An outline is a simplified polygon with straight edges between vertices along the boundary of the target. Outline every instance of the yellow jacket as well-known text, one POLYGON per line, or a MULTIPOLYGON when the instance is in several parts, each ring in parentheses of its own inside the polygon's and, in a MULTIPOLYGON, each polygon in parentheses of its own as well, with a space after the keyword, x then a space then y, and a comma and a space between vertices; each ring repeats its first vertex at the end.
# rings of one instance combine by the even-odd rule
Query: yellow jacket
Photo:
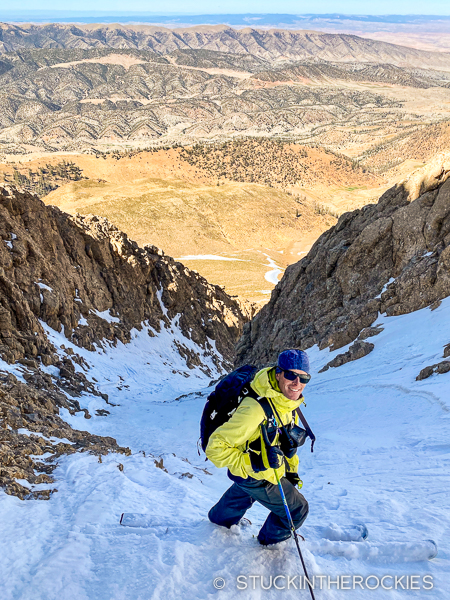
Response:
MULTIPOLYGON (((206 450, 206 455, 216 467, 226 467, 230 470, 231 474, 245 479, 250 476, 255 479, 268 481, 277 485, 275 473, 271 468, 258 472, 252 470, 248 446, 253 441, 262 438, 261 425, 265 418, 264 410, 254 398, 246 396, 229 420, 219 427, 211 435, 206 450)), ((253 390, 260 396, 267 398, 275 408, 284 425, 288 425, 292 420, 292 412, 304 402, 303 396, 297 401, 290 400, 281 393, 275 375, 275 367, 260 370, 251 383, 253 390)), ((289 472, 297 472, 299 461, 296 453, 292 459, 286 458, 289 472)), ((285 475, 285 463, 277 469, 280 478, 285 475)), ((264 464, 268 464, 267 461, 264 442, 261 445, 264 464)), ((276 445, 278 441, 278 434, 271 444, 276 445)))

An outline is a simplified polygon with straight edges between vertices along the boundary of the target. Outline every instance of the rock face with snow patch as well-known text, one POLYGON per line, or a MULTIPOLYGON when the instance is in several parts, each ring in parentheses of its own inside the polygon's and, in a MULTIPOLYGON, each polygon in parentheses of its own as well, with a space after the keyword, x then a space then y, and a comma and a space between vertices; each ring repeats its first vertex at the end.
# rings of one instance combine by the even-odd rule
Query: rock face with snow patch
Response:
MULTIPOLYGON (((47 452, 52 446, 54 454, 65 452, 64 445, 39 436, 31 442, 26 441, 30 433, 72 440, 65 450, 122 451, 113 440, 71 430, 57 415, 61 406, 73 414, 83 410, 86 418, 92 418, 88 410, 81 408, 77 398, 84 394, 101 396, 106 404, 109 398, 97 390, 95 382, 89 379, 89 366, 76 347, 96 353, 120 343, 127 344, 138 331, 148 330, 148 335, 156 337, 164 330, 164 343, 172 344, 186 366, 184 376, 197 367, 209 376, 231 365, 234 355, 234 346, 241 333, 244 322, 250 318, 252 308, 228 296, 220 287, 208 284, 202 277, 175 261, 153 246, 139 247, 105 219, 94 217, 72 217, 53 207, 47 207, 36 197, 13 188, 0 188, 0 358, 0 440, 2 447, 0 458, 0 483, 9 492, 23 497, 32 496, 32 491, 13 481, 31 476, 36 464, 29 456, 47 452), (47 336, 50 330, 63 334, 68 341, 56 348, 47 336), (10 367, 22 378, 22 382, 7 372, 10 367)), ((101 409, 96 414, 107 415, 109 411, 101 409)), ((152 369, 151 363, 145 363, 145 369, 152 369)))
MULTIPOLYGON (((140 247, 106 220, 98 217, 72 217, 53 207, 46 207, 36 196, 3 187, 0 191, 0 344, 0 354, 9 364, 26 357, 48 364, 58 362, 39 322, 43 321, 56 331, 64 331, 65 336, 77 345, 91 350, 106 340, 128 342, 131 328, 140 328, 145 321, 157 332, 175 319, 184 336, 205 351, 210 351, 215 343, 218 352, 226 362, 232 361, 234 345, 240 334, 243 324, 251 315, 242 303, 229 297, 220 287, 208 284, 202 277, 178 263, 153 246, 140 247)), ((200 365, 200 355, 195 356, 187 348, 179 347, 191 363, 200 365)))
POLYGON ((61 407, 73 409, 73 401, 69 404, 66 396, 53 384, 50 375, 35 373, 33 377, 34 381, 26 384, 19 382, 15 376, 9 373, 0 373, 0 412, 3 427, 0 431, 0 485, 7 493, 15 495, 22 499, 32 498, 39 499, 48 499, 55 488, 53 484, 52 473, 56 466, 56 461, 60 455, 86 451, 101 456, 111 451, 124 454, 130 454, 129 448, 120 448, 113 438, 93 435, 85 431, 78 431, 73 429, 59 417, 58 411, 61 407), (51 461, 45 460, 51 454, 51 461))
POLYGON ((429 306, 450 295, 450 155, 439 155, 425 170, 414 172, 407 180, 387 191, 376 204, 343 214, 336 225, 322 235, 305 258, 288 268, 272 294, 271 300, 244 329, 244 333, 237 347, 237 363, 254 362, 266 364, 275 360, 279 351, 288 347, 308 348, 317 343, 321 349, 330 346, 333 351, 355 340, 363 329, 371 326, 381 312, 389 316, 407 313, 429 306))

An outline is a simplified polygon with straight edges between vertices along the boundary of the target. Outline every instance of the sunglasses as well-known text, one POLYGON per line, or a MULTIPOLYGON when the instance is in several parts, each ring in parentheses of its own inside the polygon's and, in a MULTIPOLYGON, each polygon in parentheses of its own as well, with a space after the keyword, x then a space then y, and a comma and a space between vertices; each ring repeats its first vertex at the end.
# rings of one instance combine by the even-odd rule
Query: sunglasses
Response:
POLYGON ((290 381, 295 381, 298 377, 301 384, 306 384, 309 382, 311 378, 311 374, 298 374, 290 370, 282 370, 283 374, 285 378, 286 379, 290 381))

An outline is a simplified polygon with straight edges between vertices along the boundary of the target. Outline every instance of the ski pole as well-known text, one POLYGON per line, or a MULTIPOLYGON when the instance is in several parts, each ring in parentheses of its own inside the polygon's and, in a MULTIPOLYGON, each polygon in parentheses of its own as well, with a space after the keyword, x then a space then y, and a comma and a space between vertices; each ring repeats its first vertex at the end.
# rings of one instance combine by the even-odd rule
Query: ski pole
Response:
POLYGON ((312 599, 315 600, 315 597, 312 586, 311 586, 309 577, 300 547, 297 534, 295 528, 288 505, 286 497, 283 490, 279 476, 276 469, 274 470, 282 499, 288 521, 291 532, 291 534, 295 541, 304 572, 307 579, 308 585, 312 599))
MULTIPOLYGON (((300 547, 296 531, 287 501, 277 470, 273 469, 275 474, 283 504, 284 506, 291 534, 295 541, 301 562, 307 581, 312 600, 315 600, 315 596, 310 581, 306 566, 300 547)), ((266 428, 262 424, 263 437, 266 444, 271 445, 267 433, 266 428)))

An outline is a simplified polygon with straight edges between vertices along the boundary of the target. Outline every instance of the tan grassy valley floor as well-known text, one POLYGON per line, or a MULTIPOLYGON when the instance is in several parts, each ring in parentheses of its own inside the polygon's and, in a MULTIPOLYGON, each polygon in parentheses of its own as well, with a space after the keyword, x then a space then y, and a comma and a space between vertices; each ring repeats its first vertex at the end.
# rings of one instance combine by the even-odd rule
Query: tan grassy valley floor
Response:
MULTIPOLYGON (((16 165, 25 172, 49 163, 54 164, 62 160, 76 162, 87 179, 62 185, 43 199, 48 204, 53 204, 70 213, 93 214, 106 217, 140 244, 154 244, 201 274, 212 283, 224 286, 228 293, 246 298, 261 304, 267 301, 275 284, 264 277, 273 270, 269 258, 282 270, 305 255, 317 238, 337 221, 334 215, 377 201, 383 192, 406 174, 400 168, 393 178, 378 178, 374 184, 352 180, 350 185, 337 184, 333 172, 317 178, 314 186, 308 188, 292 186, 288 191, 261 184, 223 181, 218 185, 215 177, 179 159, 179 149, 142 152, 131 157, 114 158, 110 155, 101 157, 85 154, 54 153, 46 156, 35 156, 16 158, 16 165), (217 260, 181 257, 213 255, 239 260, 217 260)), ((12 174, 12 164, 0 164, 0 173, 12 174)), ((414 161, 407 166, 409 170, 421 163, 414 161)))

